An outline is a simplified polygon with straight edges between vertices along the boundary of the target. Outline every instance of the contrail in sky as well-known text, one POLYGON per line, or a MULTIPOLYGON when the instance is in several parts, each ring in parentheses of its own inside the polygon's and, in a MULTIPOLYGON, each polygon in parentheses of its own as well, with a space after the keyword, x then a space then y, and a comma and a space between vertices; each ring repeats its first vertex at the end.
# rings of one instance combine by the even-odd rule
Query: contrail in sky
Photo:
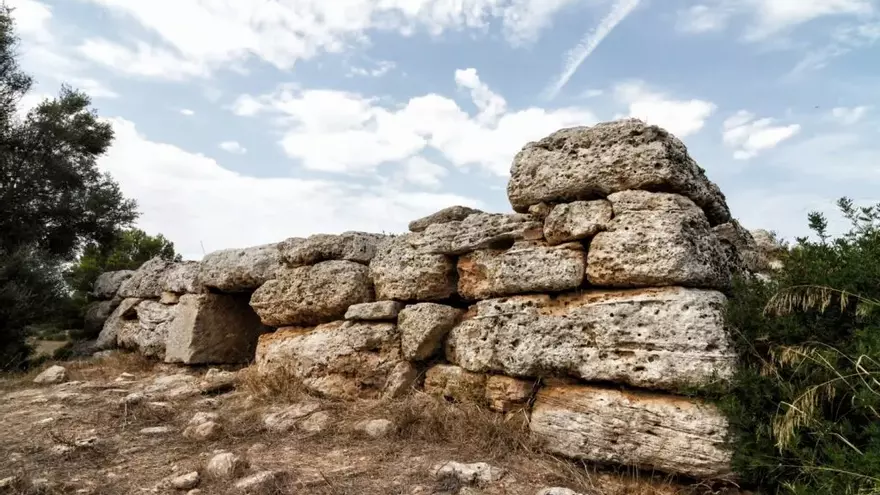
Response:
POLYGON ((567 53, 563 70, 553 82, 544 90, 544 96, 548 99, 553 99, 568 82, 580 66, 612 31, 621 22, 640 4, 642 0, 616 0, 609 14, 592 30, 587 33, 576 46, 567 53))

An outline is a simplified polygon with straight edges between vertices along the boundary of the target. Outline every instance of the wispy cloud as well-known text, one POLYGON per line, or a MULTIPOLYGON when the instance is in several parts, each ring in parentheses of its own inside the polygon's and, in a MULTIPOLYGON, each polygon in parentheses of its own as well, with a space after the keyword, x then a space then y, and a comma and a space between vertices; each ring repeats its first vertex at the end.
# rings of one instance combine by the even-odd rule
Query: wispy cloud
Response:
POLYGON ((607 16, 592 30, 585 35, 578 44, 567 53, 563 70, 544 91, 544 96, 549 99, 555 98, 561 90, 569 81, 581 65, 595 50, 608 35, 633 11, 640 5, 641 0, 616 0, 607 16))

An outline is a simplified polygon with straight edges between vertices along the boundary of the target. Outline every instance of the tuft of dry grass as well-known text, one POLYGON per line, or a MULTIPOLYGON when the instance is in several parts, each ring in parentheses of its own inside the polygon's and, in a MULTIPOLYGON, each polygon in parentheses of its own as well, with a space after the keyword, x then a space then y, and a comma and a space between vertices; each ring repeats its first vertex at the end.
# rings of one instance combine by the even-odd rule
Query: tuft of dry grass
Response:
POLYGON ((256 401, 266 403, 296 403, 309 396, 307 390, 288 366, 277 366, 269 370, 262 370, 255 366, 250 366, 239 371, 237 377, 237 389, 252 397, 256 401))

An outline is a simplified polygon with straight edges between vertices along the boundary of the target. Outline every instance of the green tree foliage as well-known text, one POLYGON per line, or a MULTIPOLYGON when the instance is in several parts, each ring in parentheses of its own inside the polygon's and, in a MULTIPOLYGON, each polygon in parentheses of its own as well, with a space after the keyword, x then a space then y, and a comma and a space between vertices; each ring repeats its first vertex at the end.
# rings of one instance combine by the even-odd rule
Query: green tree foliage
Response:
POLYGON ((812 212, 808 220, 819 241, 801 238, 788 250, 782 270, 768 283, 752 280, 738 280, 729 308, 729 319, 744 366, 734 380, 732 393, 719 396, 720 404, 728 415, 735 433, 735 466, 747 482, 772 493, 856 495, 880 494, 880 206, 857 208, 846 197, 837 203, 842 213, 850 222, 851 230, 837 239, 829 235, 826 217, 812 212))
POLYGON ((19 102, 32 86, 32 79, 20 69, 16 59, 17 40, 9 8, 0 4, 0 233, 0 360, 0 367, 22 362, 26 349, 22 341, 26 325, 44 322, 55 317, 66 296, 61 278, 61 266, 74 260, 78 252, 89 243, 105 244, 111 241, 119 229, 132 223, 136 216, 135 203, 124 198, 115 182, 96 168, 96 159, 107 150, 114 138, 110 124, 100 121, 91 107, 89 97, 65 86, 57 98, 46 100, 22 117, 16 112, 19 102))

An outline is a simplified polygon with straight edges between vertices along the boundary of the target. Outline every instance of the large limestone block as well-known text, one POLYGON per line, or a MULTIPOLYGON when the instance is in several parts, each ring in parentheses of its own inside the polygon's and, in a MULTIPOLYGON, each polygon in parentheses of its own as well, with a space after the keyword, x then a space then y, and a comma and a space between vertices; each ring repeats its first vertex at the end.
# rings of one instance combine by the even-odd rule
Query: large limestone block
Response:
POLYGON ((455 263, 451 257, 440 254, 429 254, 421 252, 410 244, 410 238, 421 234, 405 234, 388 239, 378 246, 376 255, 370 264, 370 274, 374 282, 377 298, 404 301, 429 301, 445 299, 456 293, 455 263))
POLYGON ((428 369, 425 376, 424 391, 429 394, 461 402, 483 403, 486 398, 486 386, 487 376, 483 374, 470 372, 458 366, 443 364, 439 364, 428 369))
POLYGON ((84 318, 84 329, 88 335, 95 335, 101 332, 106 322, 120 303, 120 299, 112 299, 114 300, 98 301, 90 303, 86 308, 84 318))
POLYGON ((530 206, 541 202, 558 203, 601 198, 615 192, 637 189, 674 192, 690 198, 703 209, 713 225, 726 222, 731 218, 724 196, 715 184, 708 180, 705 173, 688 154, 686 147, 681 141, 663 129, 647 125, 636 118, 598 124, 592 127, 577 127, 560 130, 541 140, 527 144, 514 160, 508 185, 508 196, 515 211, 526 212, 530 206))
POLYGON ((773 234, 763 229, 758 229, 750 231, 756 246, 759 266, 768 271, 781 269, 783 265, 781 259, 786 249, 784 245, 779 242, 773 234))
POLYGON ((386 236, 382 234, 378 234, 362 232, 346 232, 338 235, 326 234, 313 235, 306 239, 296 238, 289 239, 279 244, 279 248, 283 261, 292 267, 311 265, 324 261, 341 260, 367 264, 373 259, 377 246, 386 236))
POLYGON ((401 335, 401 347, 404 357, 410 361, 426 360, 442 347, 443 340, 461 317, 462 311, 453 307, 434 303, 420 303, 408 306, 401 311, 398 317, 398 324, 401 335))
POLYGON ((423 252, 435 254, 458 255, 479 249, 495 247, 499 245, 508 245, 519 240, 534 240, 541 239, 543 235, 543 225, 529 214, 498 214, 482 213, 471 215, 460 221, 432 224, 419 234, 408 237, 410 244, 423 252))
POLYGON ((732 274, 736 273, 745 275, 758 272, 765 271, 767 267, 758 251, 758 247, 751 233, 747 230, 735 219, 730 222, 713 227, 712 230, 718 239, 726 260, 729 269, 732 274))
POLYGON ((119 347, 136 351, 147 357, 164 358, 165 354, 168 331, 177 314, 177 306, 165 305, 153 300, 145 300, 133 307, 137 317, 138 325, 122 325, 119 329, 117 335, 117 343, 119 347))
POLYGON ((580 201, 555 205, 544 220, 544 236, 550 246, 567 242, 590 238, 598 233, 607 229, 613 217, 612 204, 606 200, 596 200, 592 201, 580 201))
POLYGON ((583 283, 586 266, 586 254, 582 245, 578 243, 572 243, 551 247, 541 241, 519 241, 507 250, 479 250, 460 257, 457 266, 459 278, 458 287, 459 294, 468 299, 477 300, 509 295, 537 292, 559 292, 577 288, 583 283))
POLYGON ((731 476, 731 453, 726 447, 727 421, 721 412, 712 406, 697 401, 679 397, 621 391, 581 386, 557 386, 542 389, 537 395, 530 422, 531 433, 548 451, 568 457, 593 462, 618 464, 701 478, 723 478, 731 476))
POLYGON ((410 222, 409 229, 412 232, 419 232, 424 231, 427 227, 431 225, 463 220, 473 214, 484 213, 480 210, 464 206, 457 205, 446 208, 425 217, 410 222))
POLYGON ((618 382, 646 388, 675 389, 680 386, 705 384, 717 378, 724 379, 732 375, 736 359, 724 325, 725 295, 714 291, 672 287, 623 291, 596 291, 563 295, 553 298, 547 295, 517 296, 478 302, 447 336, 446 355, 448 360, 474 372, 497 372, 518 377, 571 376, 593 381, 618 382))
POLYGON ((645 287, 675 285, 724 289, 730 285, 730 275, 723 251, 717 237, 712 231, 703 213, 690 199, 676 194, 626 191, 609 195, 615 215, 607 231, 597 234, 591 242, 588 255, 587 278, 594 286, 617 287, 645 287))
POLYGON ((249 297, 245 294, 186 294, 180 297, 176 312, 176 317, 168 328, 165 357, 166 362, 190 364, 228 364, 247 363, 254 359, 258 337, 268 329, 262 325, 259 318, 249 305, 249 297))
POLYGON ((200 293, 204 289, 199 285, 198 278, 200 270, 200 263, 195 261, 176 262, 165 272, 162 284, 162 291, 179 294, 190 293, 200 293))
POLYGON ((383 395, 399 393, 404 385, 398 382, 400 370, 407 366, 400 353, 399 333, 394 323, 338 321, 311 328, 289 328, 260 336, 257 348, 256 363, 261 373, 272 373, 282 367, 311 391, 334 398, 377 398, 383 395))
POLYGON ((122 284, 135 273, 133 270, 122 270, 120 271, 105 272, 98 276, 93 286, 92 296, 97 299, 104 300, 114 299, 122 284))
POLYGON ((162 287, 166 273, 175 264, 157 257, 149 260, 142 265, 128 278, 122 283, 117 294, 123 298, 159 298, 162 292, 162 287))
POLYGON ((134 329, 129 329, 124 327, 137 327, 138 323, 135 307, 143 300, 138 298, 129 298, 121 301, 106 320, 94 346, 98 350, 103 350, 112 349, 117 347, 117 336, 119 333, 130 334, 134 332, 134 329))
POLYGON ((213 252, 205 256, 201 262, 198 279, 199 285, 216 289, 225 292, 235 292, 250 291, 257 288, 270 279, 274 278, 275 274, 281 267, 281 256, 277 244, 267 244, 241 249, 230 249, 213 252))
POLYGON ((288 326, 310 326, 343 318, 349 306, 374 300, 372 283, 369 276, 369 270, 366 266, 348 261, 326 261, 315 265, 281 270, 276 278, 267 282, 253 293, 250 304, 266 325, 275 327, 288 326))
POLYGON ((403 307, 402 304, 396 301, 378 301, 373 302, 357 304, 350 306, 345 313, 345 320, 351 320, 382 321, 395 321, 403 307))
POLYGON ((487 378, 485 398, 490 409, 504 413, 528 408, 528 403, 537 388, 535 380, 524 380, 502 375, 492 375, 487 378))

